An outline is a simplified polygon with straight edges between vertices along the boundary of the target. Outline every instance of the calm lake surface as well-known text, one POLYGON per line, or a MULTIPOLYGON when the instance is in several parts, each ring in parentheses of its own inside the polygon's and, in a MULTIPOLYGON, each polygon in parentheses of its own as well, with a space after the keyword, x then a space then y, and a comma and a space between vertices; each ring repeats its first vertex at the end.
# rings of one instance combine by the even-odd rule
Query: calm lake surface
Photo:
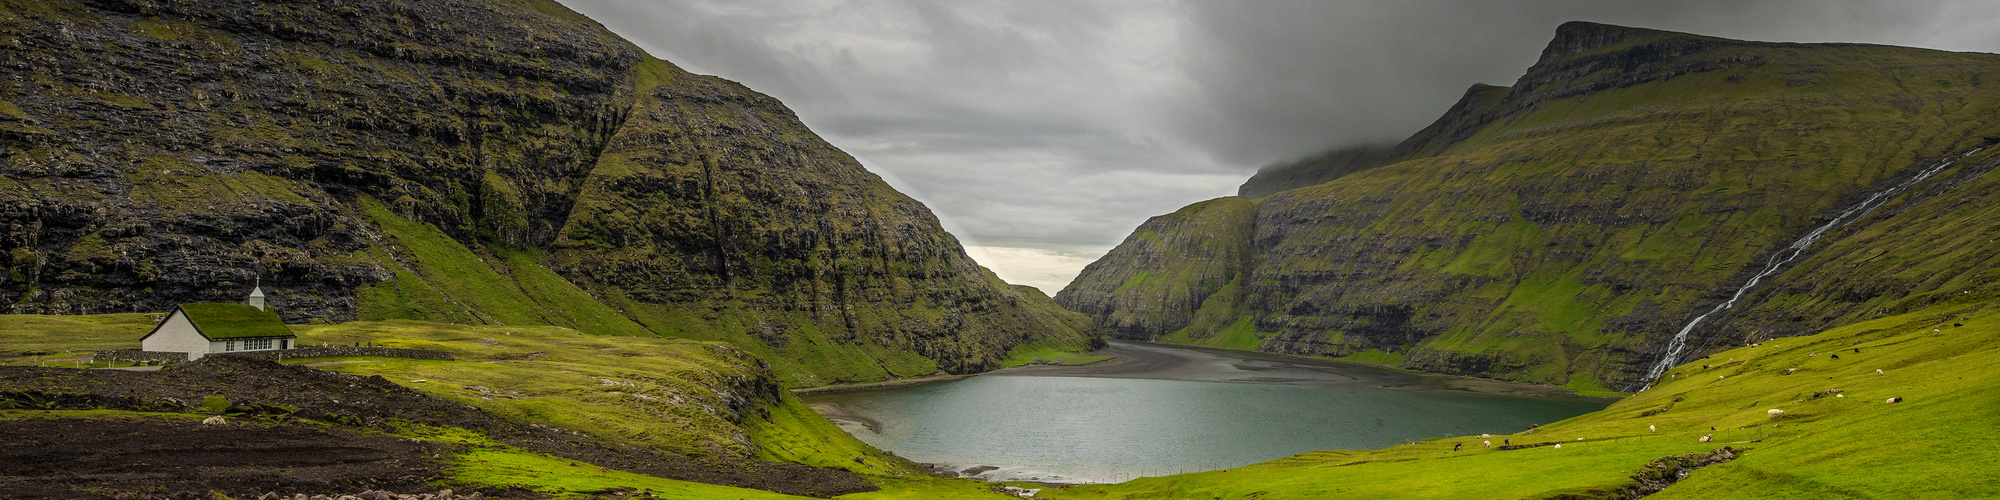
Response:
POLYGON ((833 419, 862 441, 916 461, 946 465, 958 471, 977 466, 998 467, 979 479, 1063 482, 1105 482, 1239 466, 1317 450, 1379 448, 1435 436, 1510 433, 1604 408, 1603 402, 1570 398, 1507 396, 1448 389, 1449 380, 1360 366, 1238 352, 1114 342, 1117 359, 1085 367, 1032 366, 959 380, 918 386, 820 394, 803 397, 807 403, 836 403, 861 419, 833 419))

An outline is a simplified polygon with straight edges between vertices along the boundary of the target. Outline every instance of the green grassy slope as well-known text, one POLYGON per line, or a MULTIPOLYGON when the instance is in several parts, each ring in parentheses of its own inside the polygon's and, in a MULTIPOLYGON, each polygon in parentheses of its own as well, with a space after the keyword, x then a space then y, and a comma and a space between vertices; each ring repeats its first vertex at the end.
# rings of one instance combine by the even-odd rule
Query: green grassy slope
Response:
POLYGON ((709 342, 589 335, 567 328, 543 326, 467 326, 401 321, 298 327, 301 344, 370 342, 383 346, 450 351, 458 357, 455 361, 367 358, 323 368, 361 375, 381 375, 395 381, 426 380, 408 386, 481 408, 514 421, 543 423, 590 434, 602 442, 645 446, 680 455, 770 459, 893 475, 916 474, 915 465, 866 447, 816 416, 774 385, 755 359, 737 350, 709 342), (748 401, 731 401, 726 392, 748 401))
POLYGON ((1191 205, 1173 213, 1151 218, 1103 258, 1089 265, 1081 274, 1085 279, 1074 280, 1055 296, 1057 304, 1091 316, 1109 336, 1146 341, 1161 332, 1173 332, 1189 340, 1216 339, 1221 332, 1234 328, 1248 288, 1244 281, 1251 255, 1250 241, 1257 202, 1241 197, 1224 197, 1191 205))
POLYGON ((1633 483, 1632 474, 1654 458, 1708 451, 1724 446, 1747 449, 1734 461, 1708 466, 1650 498, 1975 498, 2000 490, 2000 479, 1984 471, 2000 454, 2000 421, 1990 417, 2000 405, 2000 373, 1988 368, 2000 360, 2000 294, 1985 291, 1954 304, 1852 324, 1805 337, 1781 339, 1720 352, 1673 369, 1662 383, 1601 411, 1543 426, 1530 433, 1491 436, 1495 448, 1485 448, 1480 437, 1441 438, 1378 450, 1316 452, 1224 471, 1141 479, 1114 485, 1078 486, 1044 493, 1041 497, 1069 499, 1104 498, 1550 498, 1606 498, 1633 483), (1560 444, 1500 451, 1504 439, 1516 444, 1560 444))
MULTIPOLYGON (((1880 46, 1741 42, 1682 34, 1577 23, 1564 26, 1536 66, 1510 89, 1468 93, 1466 102, 1410 142, 1413 158, 1266 197, 1257 204, 1242 303, 1217 324, 1244 323, 1261 351, 1335 357, 1378 351, 1407 368, 1594 389, 1634 388, 1669 336, 1690 319, 1725 299, 1771 255, 1825 217, 1941 157, 1972 151, 2000 134, 2000 125, 1982 118, 2000 110, 2000 94, 1985 88, 1982 75, 2000 73, 2000 56, 1880 46)), ((1764 308, 1772 311, 1763 323, 1703 332, 1695 345, 1718 345, 1812 331, 1881 314, 1924 308, 1931 275, 1962 276, 1955 292, 1992 266, 1971 244, 1988 225, 1964 210, 1915 230, 1930 236, 1892 241, 1890 225, 1876 225, 1868 242, 1854 239, 1839 266, 1798 266, 1774 285, 1828 275, 1829 285, 1816 292, 1790 291, 1764 308), (1891 265, 1874 254, 1904 244, 1891 265), (1956 234, 1947 247, 1913 243, 1956 234)), ((1076 288, 1095 289, 1178 268, 1103 262, 1078 278, 1076 288)), ((1942 214, 1965 196, 1981 197, 1974 186, 1951 192, 1935 181, 1900 198, 1942 214)), ((1129 310, 1090 312, 1095 317, 1188 315, 1209 305, 1134 303, 1129 310)), ((1966 159, 1962 169, 1990 166, 1991 151, 1966 159)), ((1172 326, 1145 329, 1138 334, 1177 340, 1172 326)), ((1103 296, 1064 297, 1067 304, 1103 301, 1103 296)))
POLYGON ((0 84, 0 225, 21 236, 0 245, 0 307, 11 313, 72 314, 161 311, 183 302, 232 302, 260 281, 279 315, 294 323, 405 319, 475 325, 555 325, 597 334, 722 340, 770 359, 786 385, 810 386, 999 367, 1016 345, 1039 343, 1075 352, 1092 345, 1086 319, 1017 292, 972 261, 923 205, 901 194, 810 130, 778 100, 720 78, 693 74, 649 55, 590 20, 548 0, 275 6, 228 0, 122 9, 84 2, 0 0, 0 28, 15 42, 0 60, 28 77, 0 84))
MULTIPOLYGON (((293 325, 303 345, 368 343, 392 347, 440 350, 455 353, 456 361, 372 357, 304 358, 285 361, 351 374, 374 375, 522 423, 547 425, 579 433, 603 444, 643 447, 685 456, 756 459, 844 469, 865 474, 884 490, 842 497, 861 499, 942 498, 1002 498, 981 482, 931 478, 919 465, 883 452, 854 439, 789 395, 758 359, 725 344, 695 340, 595 335, 557 326, 474 326, 400 320, 329 325, 293 325)), ((593 498, 610 487, 647 488, 668 498, 801 498, 762 491, 679 481, 612 470, 505 446, 476 433, 456 429, 413 426, 403 432, 407 437, 479 445, 461 450, 444 486, 515 486, 560 498, 593 498)), ((23 348, 29 356, 0 358, 0 364, 69 366, 61 361, 87 357, 89 350, 128 347, 149 329, 154 315, 124 314, 88 316, 0 315, 0 345, 23 348)), ((188 418, 183 415, 107 411, 42 411, 4 410, 0 418, 188 418)))

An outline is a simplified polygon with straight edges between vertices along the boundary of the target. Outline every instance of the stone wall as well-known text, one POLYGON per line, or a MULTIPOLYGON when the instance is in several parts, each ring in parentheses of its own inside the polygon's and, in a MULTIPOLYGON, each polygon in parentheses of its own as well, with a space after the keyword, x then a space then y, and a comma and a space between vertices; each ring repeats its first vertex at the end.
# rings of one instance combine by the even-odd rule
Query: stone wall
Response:
POLYGON ((160 351, 146 351, 138 349, 99 350, 93 354, 92 361, 122 361, 138 363, 142 362, 156 364, 188 361, 188 353, 182 352, 160 351))
MULTIPOLYGON (((207 356, 233 356, 274 361, 293 358, 343 356, 375 356, 417 359, 454 360, 455 356, 451 352, 382 347, 348 346, 326 346, 271 350, 211 353, 207 356)), ((179 352, 155 352, 132 349, 101 350, 93 355, 92 360, 163 363, 187 361, 187 354, 179 352)))

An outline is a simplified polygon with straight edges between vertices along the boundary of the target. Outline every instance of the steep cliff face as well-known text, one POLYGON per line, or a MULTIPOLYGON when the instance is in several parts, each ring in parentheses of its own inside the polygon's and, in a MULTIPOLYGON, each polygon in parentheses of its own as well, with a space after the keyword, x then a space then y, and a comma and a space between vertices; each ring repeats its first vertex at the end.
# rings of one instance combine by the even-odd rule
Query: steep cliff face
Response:
POLYGON ((1194 204, 1171 214, 1151 218, 1106 256, 1088 265, 1081 275, 1091 278, 1074 280, 1055 296, 1057 303, 1095 318, 1111 337, 1132 340, 1151 340, 1170 331, 1195 338, 1212 338, 1235 324, 1246 286, 1243 279, 1248 269, 1256 203, 1242 197, 1226 197, 1194 204))
MULTIPOLYGON (((1483 375, 1592 389, 1631 387, 1679 326, 1730 297, 1774 253, 1839 210, 1943 157, 1974 150, 2000 129, 1982 118, 2000 110, 2000 94, 1983 87, 1982 75, 2000 70, 2000 56, 1878 46, 1756 43, 1582 23, 1565 24, 1535 66, 1512 87, 1476 88, 1444 118, 1393 149, 1402 161, 1271 195, 1256 205, 1244 299, 1234 313, 1253 327, 1258 349, 1272 352, 1352 357, 1430 371, 1483 375)), ((1817 329, 1851 315, 1835 301, 1792 297, 1757 307, 1793 320, 1791 325, 1740 332, 1721 325, 1697 333, 1699 346, 1817 329)), ((1857 267, 1810 294, 1892 280, 1913 292, 1932 284, 1912 270, 1987 269, 1960 254, 1925 266, 1857 267)), ((1117 283, 1156 269, 1122 264, 1093 266, 1078 283, 1117 283)), ((1101 321, 1116 315, 1172 316, 1193 309, 1183 304, 1137 302, 1150 310, 1092 314, 1101 321)), ((1085 284, 1065 304, 1100 302, 1085 284)), ((1785 275, 1792 280, 1823 270, 1800 267, 1785 275)), ((1121 334, 1170 336, 1171 328, 1121 334)), ((1869 298, 1885 308, 1895 299, 1869 298)))
POLYGON ((903 196, 808 130, 779 102, 724 80, 692 74, 650 57, 588 19, 546 0, 363 3, 43 1, 0 1, 0 64, 16 77, 0 83, 0 208, 9 275, 0 303, 14 313, 88 313, 163 310, 178 302, 236 300, 258 279, 287 320, 416 319, 474 324, 554 324, 591 332, 723 339, 770 358, 787 384, 802 385, 991 367, 1022 341, 1088 344, 1083 318, 1022 296, 973 263, 923 206, 903 196))

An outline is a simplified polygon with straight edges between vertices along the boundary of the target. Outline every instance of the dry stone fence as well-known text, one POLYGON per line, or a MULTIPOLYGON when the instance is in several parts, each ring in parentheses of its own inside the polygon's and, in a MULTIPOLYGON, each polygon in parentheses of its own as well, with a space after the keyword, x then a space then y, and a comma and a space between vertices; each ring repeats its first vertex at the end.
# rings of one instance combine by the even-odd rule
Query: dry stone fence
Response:
MULTIPOLYGON (((228 356, 275 361, 293 358, 347 356, 372 356, 440 360, 454 360, 455 356, 451 352, 442 351, 366 346, 317 346, 289 349, 218 353, 212 353, 207 356, 228 356)), ((184 362, 188 360, 187 353, 144 351, 136 349, 99 350, 92 357, 92 361, 117 361, 154 363, 184 362)))

